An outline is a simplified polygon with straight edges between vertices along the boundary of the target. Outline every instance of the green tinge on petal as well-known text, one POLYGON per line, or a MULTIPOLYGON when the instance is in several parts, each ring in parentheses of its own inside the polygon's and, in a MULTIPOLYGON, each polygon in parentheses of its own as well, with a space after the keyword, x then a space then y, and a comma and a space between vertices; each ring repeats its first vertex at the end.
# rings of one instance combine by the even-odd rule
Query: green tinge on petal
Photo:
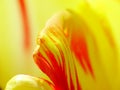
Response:
POLYGON ((53 90, 53 88, 51 84, 44 80, 39 78, 27 75, 16 75, 18 76, 14 76, 11 80, 9 80, 6 86, 5 90, 53 90))

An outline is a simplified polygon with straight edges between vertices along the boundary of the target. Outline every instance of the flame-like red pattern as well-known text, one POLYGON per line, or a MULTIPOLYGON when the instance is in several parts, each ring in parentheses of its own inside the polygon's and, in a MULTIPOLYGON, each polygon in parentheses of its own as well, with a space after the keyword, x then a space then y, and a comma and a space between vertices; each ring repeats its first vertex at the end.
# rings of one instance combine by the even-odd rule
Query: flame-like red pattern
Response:
MULTIPOLYGON (((80 31, 82 30, 76 30, 77 28, 80 29, 79 23, 76 23, 76 18, 73 17, 66 13, 67 17, 64 16, 66 14, 63 14, 63 18, 63 22, 61 22, 61 18, 57 18, 57 20, 59 21, 55 22, 51 20, 52 23, 49 22, 48 26, 44 28, 43 32, 40 33, 40 35, 37 40, 38 42, 39 47, 35 52, 33 56, 35 61, 38 66, 51 80, 55 87, 57 87, 57 89, 55 90, 82 90, 82 87, 80 83, 80 79, 79 75, 80 73, 77 68, 76 63, 78 62, 81 64, 78 66, 82 67, 82 68, 86 75, 89 74, 94 78, 94 74, 90 59, 88 53, 87 42, 85 36, 85 34, 80 31), (58 24, 60 21, 60 27, 58 24), (64 26, 65 25, 67 26, 64 26)), ((62 18, 62 15, 61 16, 62 18)), ((54 18, 53 19, 54 21, 54 18)))
POLYGON ((74 53, 78 59, 84 71, 87 73, 87 69, 88 67, 88 69, 92 75, 93 77, 94 75, 91 64, 90 65, 90 60, 88 55, 87 44, 86 45, 85 37, 82 35, 78 33, 80 32, 76 32, 75 34, 75 31, 72 35, 71 42, 71 48, 74 53), (86 66, 87 64, 87 67, 86 66))
MULTIPOLYGON (((51 62, 51 65, 46 59, 39 51, 35 54, 34 59, 35 59, 37 64, 42 71, 48 75, 53 82, 56 87, 56 90, 68 90, 67 77, 66 79, 65 71, 62 66, 60 66, 53 54, 47 47, 46 48, 45 52, 51 62)), ((64 62, 64 56, 61 51, 61 56, 64 62)), ((42 43, 45 47, 46 45, 42 42, 42 43)))
MULTIPOLYGON (((65 60, 66 60, 65 55, 64 57, 64 53, 60 45, 60 44, 57 43, 53 37, 51 37, 46 31, 46 35, 54 45, 53 47, 58 48, 55 50, 58 50, 60 54, 61 55, 56 58, 55 56, 57 56, 57 54, 52 52, 50 48, 49 50, 49 46, 46 44, 49 43, 49 42, 46 43, 46 38, 45 40, 44 36, 41 38, 39 38, 40 48, 38 49, 37 50, 34 54, 33 56, 36 63, 41 70, 46 74, 47 74, 53 83, 56 88, 56 90, 75 90, 77 88, 77 90, 81 90, 81 88, 78 78, 76 68, 74 64, 73 65, 75 70, 76 80, 77 87, 75 87, 75 83, 74 85, 73 80, 72 73, 74 72, 71 72, 69 64, 68 67, 69 75, 67 74, 66 67, 67 64, 65 60), (46 57, 43 55, 41 50, 43 50, 46 55, 46 57), (60 59, 62 59, 62 61, 60 64, 60 59), (68 81, 69 78, 69 83, 68 81)), ((59 40, 63 40, 59 38, 62 36, 60 35, 64 35, 64 33, 59 30, 58 33, 56 30, 55 32, 53 28, 49 29, 48 32, 49 32, 53 35, 57 37, 56 38, 59 40)), ((68 61, 70 61, 69 59, 68 61)))

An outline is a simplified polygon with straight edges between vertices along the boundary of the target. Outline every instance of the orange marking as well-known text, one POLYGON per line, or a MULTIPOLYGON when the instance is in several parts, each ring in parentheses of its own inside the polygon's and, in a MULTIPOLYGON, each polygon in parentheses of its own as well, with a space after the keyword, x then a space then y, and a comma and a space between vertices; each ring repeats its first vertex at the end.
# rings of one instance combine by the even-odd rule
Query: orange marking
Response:
POLYGON ((28 49, 30 46, 30 30, 29 23, 27 15, 27 10, 25 5, 25 1, 23 0, 19 0, 19 3, 21 11, 22 17, 24 28, 24 45, 25 49, 28 49))
POLYGON ((71 48, 75 55, 78 59, 84 71, 87 73, 87 68, 88 68, 90 72, 92 75, 92 77, 93 75, 94 77, 92 68, 88 54, 87 45, 85 39, 83 35, 79 34, 79 32, 74 33, 72 34, 71 43, 71 48), (87 67, 85 65, 86 63, 87 67))

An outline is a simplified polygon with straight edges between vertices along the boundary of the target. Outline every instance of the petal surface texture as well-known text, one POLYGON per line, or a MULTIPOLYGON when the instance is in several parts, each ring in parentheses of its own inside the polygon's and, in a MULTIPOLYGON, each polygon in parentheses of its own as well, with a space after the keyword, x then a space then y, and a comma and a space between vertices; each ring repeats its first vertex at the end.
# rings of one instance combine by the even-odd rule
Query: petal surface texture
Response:
POLYGON ((110 0, 108 6, 108 2, 101 0, 103 1, 94 2, 94 0, 88 0, 87 2, 85 1, 81 2, 80 6, 78 9, 74 10, 66 10, 58 13, 49 19, 45 26, 38 36, 37 41, 37 46, 34 52, 33 56, 36 63, 41 70, 50 78, 52 84, 53 83, 57 88, 57 90, 118 90, 120 89, 119 85, 120 79, 119 74, 120 76, 120 46, 119 48, 120 42, 120 27, 119 23, 118 23, 120 19, 118 15, 120 15, 120 12, 118 12, 120 8, 120 4, 117 3, 117 1, 110 0), (108 9, 111 8, 111 10, 108 9))

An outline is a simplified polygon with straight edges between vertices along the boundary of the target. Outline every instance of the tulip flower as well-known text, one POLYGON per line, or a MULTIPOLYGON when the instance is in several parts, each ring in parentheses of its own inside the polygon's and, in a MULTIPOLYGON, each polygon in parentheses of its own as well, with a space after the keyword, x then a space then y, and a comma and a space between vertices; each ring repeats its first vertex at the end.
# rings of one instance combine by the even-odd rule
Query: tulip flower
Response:
POLYGON ((120 17, 119 19, 120 13, 120 5, 119 1, 110 0, 110 1, 105 0, 98 1, 94 0, 84 1, 84 0, 80 2, 79 8, 73 10, 69 9, 59 12, 49 19, 45 26, 38 36, 37 39, 37 46, 33 54, 33 57, 35 62, 40 69, 41 70, 48 76, 50 80, 46 80, 45 78, 37 78, 29 76, 25 76, 25 78, 23 74, 23 78, 19 79, 20 76, 15 77, 9 81, 6 87, 6 90, 19 90, 19 85, 21 90, 28 86, 28 90, 30 88, 29 86, 31 85, 31 88, 35 87, 38 87, 33 90, 43 89, 44 90, 118 90, 120 89, 119 85, 120 81, 120 69, 119 65, 120 61, 120 46, 119 48, 120 42, 120 30, 119 32, 120 24, 120 17), (43 82, 40 81, 42 80, 43 82))
POLYGON ((35 45, 35 41, 36 37, 35 36, 39 29, 40 32, 40 28, 43 27, 44 23, 50 16, 53 12, 58 11, 62 8, 67 7, 65 6, 70 6, 71 1, 75 1, 73 0, 67 1, 67 4, 64 4, 64 6, 63 6, 63 2, 60 3, 61 0, 50 0, 52 1, 46 0, 0 0, 0 88, 4 89, 7 82, 11 77, 17 74, 22 74, 20 73, 28 74, 36 76, 44 76, 33 62, 32 53, 35 45), (48 11, 49 9, 49 13, 48 11))

